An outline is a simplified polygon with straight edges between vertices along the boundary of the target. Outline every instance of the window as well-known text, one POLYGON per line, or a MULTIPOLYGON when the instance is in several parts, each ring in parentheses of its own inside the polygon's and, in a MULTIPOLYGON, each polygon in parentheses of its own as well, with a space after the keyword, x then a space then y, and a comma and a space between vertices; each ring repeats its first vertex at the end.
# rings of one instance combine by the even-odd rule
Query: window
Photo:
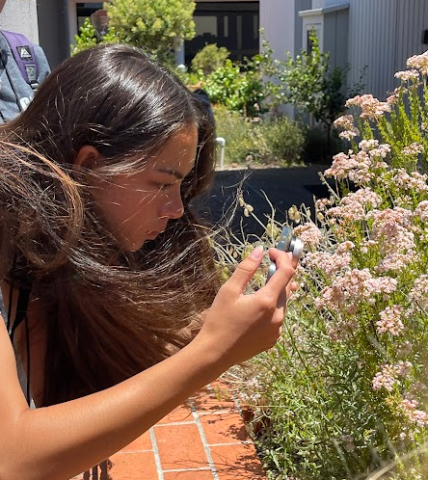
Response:
POLYGON ((259 1, 249 1, 247 2, 203 2, 197 4, 194 16, 196 27, 196 35, 194 39, 185 43, 185 61, 188 66, 196 53, 206 45, 216 43, 218 47, 226 47, 231 53, 230 58, 233 60, 241 60, 245 57, 251 57, 259 52, 259 1))
POLYGON ((103 3, 101 2, 95 3, 88 2, 84 3, 76 3, 77 23, 77 31, 79 31, 84 22, 87 17, 89 17, 98 10, 103 9, 103 3))
POLYGON ((209 15, 205 16, 197 16, 194 18, 195 24, 195 28, 196 38, 198 38, 198 42, 203 45, 209 44, 216 43, 218 34, 218 18, 213 15, 209 15))
POLYGON ((312 51, 313 45, 313 41, 311 38, 314 33, 315 35, 318 40, 320 47, 322 47, 322 43, 321 34, 322 25, 320 24, 308 24, 304 27, 306 28, 306 41, 304 47, 307 53, 310 54, 312 51))

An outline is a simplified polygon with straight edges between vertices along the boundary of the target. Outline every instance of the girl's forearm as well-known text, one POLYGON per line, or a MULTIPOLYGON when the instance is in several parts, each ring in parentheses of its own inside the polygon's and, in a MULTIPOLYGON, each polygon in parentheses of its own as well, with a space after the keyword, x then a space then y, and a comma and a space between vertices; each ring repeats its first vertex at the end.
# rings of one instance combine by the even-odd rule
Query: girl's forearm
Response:
POLYGON ((0 480, 65 480, 89 468, 112 455, 147 430, 170 411, 188 398, 191 394, 219 376, 228 366, 217 360, 215 352, 202 342, 194 341, 174 356, 118 385, 104 391, 62 404, 36 410, 25 410, 15 419, 8 432, 10 449, 4 450, 0 464, 0 480))

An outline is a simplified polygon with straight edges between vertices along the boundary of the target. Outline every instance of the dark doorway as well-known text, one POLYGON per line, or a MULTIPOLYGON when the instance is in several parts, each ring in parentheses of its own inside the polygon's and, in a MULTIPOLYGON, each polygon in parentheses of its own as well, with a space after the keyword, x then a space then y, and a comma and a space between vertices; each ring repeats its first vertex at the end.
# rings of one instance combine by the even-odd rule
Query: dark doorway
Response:
POLYGON ((88 2, 88 3, 76 3, 77 23, 77 31, 79 32, 82 25, 87 17, 89 17, 98 10, 103 9, 103 2, 97 3, 93 3, 88 2))
POLYGON ((216 43, 218 47, 226 47, 231 53, 230 57, 232 61, 241 60, 245 57, 250 58, 259 52, 259 1, 250 1, 246 2, 211 2, 197 3, 194 18, 196 26, 196 35, 194 39, 185 43, 185 61, 188 66, 195 55, 199 51, 206 45, 216 43))

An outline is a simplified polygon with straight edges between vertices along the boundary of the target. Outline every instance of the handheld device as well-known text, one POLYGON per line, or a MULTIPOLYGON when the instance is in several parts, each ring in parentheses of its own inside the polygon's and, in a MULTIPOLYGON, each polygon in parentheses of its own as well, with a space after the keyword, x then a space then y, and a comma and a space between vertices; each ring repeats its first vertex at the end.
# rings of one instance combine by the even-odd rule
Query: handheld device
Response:
MULTIPOLYGON (((280 250, 292 253, 294 259, 297 261, 302 257, 304 244, 302 240, 296 237, 292 233, 292 231, 289 227, 285 226, 282 231, 278 242, 276 248, 280 250)), ((276 265, 272 261, 268 269, 267 277, 266 281, 268 281, 276 271, 276 265)))

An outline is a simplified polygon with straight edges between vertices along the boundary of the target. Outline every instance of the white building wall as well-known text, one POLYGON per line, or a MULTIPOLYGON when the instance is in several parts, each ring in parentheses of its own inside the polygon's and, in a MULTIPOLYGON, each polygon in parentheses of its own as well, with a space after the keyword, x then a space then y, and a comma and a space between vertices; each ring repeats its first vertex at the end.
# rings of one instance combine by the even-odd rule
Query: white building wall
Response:
POLYGON ((427 49, 427 45, 421 43, 422 31, 428 28, 428 0, 312 0, 312 8, 327 7, 344 3, 349 3, 348 61, 350 67, 349 80, 351 84, 359 81, 360 74, 366 67, 366 72, 363 78, 365 85, 364 91, 384 100, 398 83, 394 78, 395 71, 406 69, 406 59, 412 55, 419 54, 427 49))
POLYGON ((274 0, 260 0, 260 26, 264 33, 261 37, 260 42, 260 46, 262 47, 263 40, 267 40, 274 51, 275 58, 284 58, 287 51, 294 52, 295 11, 294 1, 274 0))
POLYGON ((28 39, 37 44, 39 43, 39 37, 38 22, 36 0, 9 0, 6 4, 0 16, 0 28, 6 30, 13 31, 24 34, 28 39))
MULTIPOLYGON (((302 32, 301 21, 298 16, 299 11, 311 8, 311 4, 312 0, 260 0, 259 6, 260 10, 260 26, 264 31, 264 39, 268 41, 271 47, 274 51, 275 58, 285 58, 287 51, 293 55, 299 53, 302 47, 302 32)), ((261 37, 260 42, 262 47, 263 38, 261 37)))

